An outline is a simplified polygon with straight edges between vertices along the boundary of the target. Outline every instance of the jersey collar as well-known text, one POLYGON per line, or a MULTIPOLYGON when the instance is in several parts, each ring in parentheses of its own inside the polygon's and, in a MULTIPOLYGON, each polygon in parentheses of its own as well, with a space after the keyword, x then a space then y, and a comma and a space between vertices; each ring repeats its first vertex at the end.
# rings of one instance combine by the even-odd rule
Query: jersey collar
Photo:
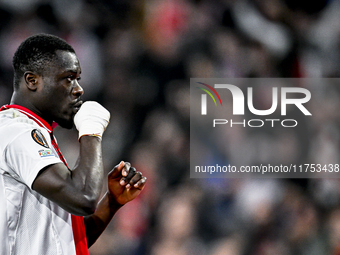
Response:
POLYGON ((39 116, 30 110, 22 106, 13 104, 11 105, 7 105, 9 104, 2 106, 0 109, 0 111, 8 109, 15 109, 19 111, 27 116, 31 119, 35 121, 39 126, 44 128, 50 133, 52 133, 53 129, 58 125, 55 121, 54 123, 53 121, 52 126, 39 116))

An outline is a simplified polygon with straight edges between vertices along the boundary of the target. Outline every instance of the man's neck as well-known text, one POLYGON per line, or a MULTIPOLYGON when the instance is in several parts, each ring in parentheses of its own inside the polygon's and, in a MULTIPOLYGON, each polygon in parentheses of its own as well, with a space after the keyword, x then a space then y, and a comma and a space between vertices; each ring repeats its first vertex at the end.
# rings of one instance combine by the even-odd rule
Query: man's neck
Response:
POLYGON ((20 93, 14 92, 10 101, 10 105, 19 105, 23 107, 24 107, 32 112, 36 115, 43 119, 45 121, 52 127, 53 121, 46 118, 44 116, 40 110, 33 104, 32 105, 33 100, 28 100, 28 97, 26 96, 21 96, 20 93))

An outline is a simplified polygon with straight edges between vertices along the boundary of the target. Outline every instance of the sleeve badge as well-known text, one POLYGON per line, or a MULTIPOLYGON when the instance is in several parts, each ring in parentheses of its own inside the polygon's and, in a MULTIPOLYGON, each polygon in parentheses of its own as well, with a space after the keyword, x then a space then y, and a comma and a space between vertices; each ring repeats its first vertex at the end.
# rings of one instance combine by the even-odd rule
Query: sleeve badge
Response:
POLYGON ((38 129, 34 129, 33 131, 32 129, 31 135, 34 141, 40 145, 46 148, 49 148, 49 146, 43 134, 38 129))
POLYGON ((42 158, 52 156, 54 156, 54 153, 49 149, 45 149, 47 150, 39 150, 38 152, 40 157, 42 158))

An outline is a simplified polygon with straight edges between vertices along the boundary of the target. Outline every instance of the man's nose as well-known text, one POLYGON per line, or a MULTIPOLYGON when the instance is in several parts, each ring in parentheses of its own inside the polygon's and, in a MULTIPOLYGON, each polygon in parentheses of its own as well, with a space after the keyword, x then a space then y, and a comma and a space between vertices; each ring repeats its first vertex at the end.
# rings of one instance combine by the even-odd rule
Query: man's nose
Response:
POLYGON ((84 90, 83 89, 80 85, 77 80, 75 80, 75 84, 76 84, 72 92, 73 94, 74 95, 78 97, 82 96, 84 94, 84 90))

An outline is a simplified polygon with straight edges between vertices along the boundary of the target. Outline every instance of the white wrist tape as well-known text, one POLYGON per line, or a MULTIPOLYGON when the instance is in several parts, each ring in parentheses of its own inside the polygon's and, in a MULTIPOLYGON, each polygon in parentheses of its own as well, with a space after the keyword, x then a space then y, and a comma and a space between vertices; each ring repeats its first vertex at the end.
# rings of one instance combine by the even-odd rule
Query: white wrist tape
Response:
POLYGON ((104 132, 109 122, 110 117, 110 113, 102 106, 98 103, 93 101, 87 101, 82 104, 79 110, 74 117, 74 123, 79 133, 78 139, 85 135, 90 136, 97 136, 101 139, 104 132))

